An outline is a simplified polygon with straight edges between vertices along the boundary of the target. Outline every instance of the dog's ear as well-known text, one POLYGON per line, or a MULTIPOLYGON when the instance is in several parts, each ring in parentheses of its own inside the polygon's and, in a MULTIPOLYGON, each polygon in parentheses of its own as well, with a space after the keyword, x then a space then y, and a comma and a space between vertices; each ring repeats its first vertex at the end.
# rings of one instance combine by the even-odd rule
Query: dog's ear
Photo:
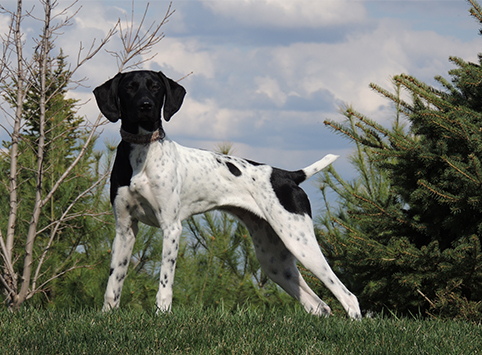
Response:
POLYGON ((98 106, 103 115, 112 122, 115 122, 119 120, 121 114, 118 93, 118 88, 119 82, 123 74, 119 72, 115 77, 109 80, 100 86, 94 89, 93 93, 94 93, 96 100, 98 106))
POLYGON ((166 88, 166 94, 163 111, 164 120, 169 121, 172 116, 179 110, 182 104, 186 91, 183 87, 171 79, 165 76, 162 72, 157 72, 163 81, 166 88))

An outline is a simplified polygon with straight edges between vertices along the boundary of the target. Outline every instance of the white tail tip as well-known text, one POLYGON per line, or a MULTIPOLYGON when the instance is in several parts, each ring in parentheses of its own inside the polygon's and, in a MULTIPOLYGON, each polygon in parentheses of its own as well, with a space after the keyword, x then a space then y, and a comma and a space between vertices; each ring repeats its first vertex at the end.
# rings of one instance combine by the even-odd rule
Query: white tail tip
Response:
POLYGON ((340 155, 328 154, 320 160, 302 170, 304 171, 306 175, 306 179, 310 178, 310 177, 319 172, 323 169, 328 166, 336 160, 339 156, 340 155))

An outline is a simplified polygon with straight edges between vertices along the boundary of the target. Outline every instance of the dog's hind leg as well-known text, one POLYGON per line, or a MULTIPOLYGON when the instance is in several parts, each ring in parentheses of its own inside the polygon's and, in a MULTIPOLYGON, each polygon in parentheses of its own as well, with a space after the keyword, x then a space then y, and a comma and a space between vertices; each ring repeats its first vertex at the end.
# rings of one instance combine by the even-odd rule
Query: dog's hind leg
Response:
POLYGON ((263 270, 271 280, 275 282, 294 298, 298 299, 308 313, 327 316, 331 313, 330 307, 315 294, 304 280, 296 264, 296 259, 291 252, 287 249, 268 223, 264 222, 262 230, 253 233, 253 240, 257 258, 263 270))
POLYGON ((296 265, 297 260, 316 276, 335 295, 347 312, 350 317, 358 319, 361 315, 357 299, 342 283, 333 272, 321 251, 313 231, 312 219, 307 215, 292 214, 282 210, 273 212, 278 216, 284 216, 272 225, 263 219, 243 210, 231 210, 235 215, 243 221, 250 232, 259 262, 266 274, 292 296, 299 300, 307 312, 320 315, 330 315, 330 309, 310 288, 303 279, 296 265))
POLYGON ((347 289, 334 273, 322 253, 315 237, 311 218, 306 215, 291 215, 284 218, 287 222, 283 229, 279 224, 273 226, 274 230, 294 257, 307 269, 315 275, 334 295, 340 302, 350 317, 357 319, 361 318, 361 314, 357 298, 347 289))
POLYGON ((232 211, 246 226, 250 233, 255 248, 256 256, 264 272, 269 278, 280 286, 290 295, 299 301, 308 313, 327 316, 331 313, 330 307, 317 296, 306 283, 296 265, 296 259, 283 243, 266 221, 250 213, 240 210, 232 211))

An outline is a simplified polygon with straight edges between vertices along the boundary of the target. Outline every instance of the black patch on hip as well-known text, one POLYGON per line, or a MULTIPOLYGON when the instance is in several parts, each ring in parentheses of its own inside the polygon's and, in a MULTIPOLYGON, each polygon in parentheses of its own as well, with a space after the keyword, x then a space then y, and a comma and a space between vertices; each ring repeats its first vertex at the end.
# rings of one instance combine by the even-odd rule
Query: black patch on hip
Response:
POLYGON ((270 179, 271 184, 278 199, 281 205, 289 212, 301 215, 307 214, 311 219, 312 215, 310 203, 307 194, 297 185, 306 179, 306 174, 301 170, 291 172, 276 168, 273 168, 270 179))

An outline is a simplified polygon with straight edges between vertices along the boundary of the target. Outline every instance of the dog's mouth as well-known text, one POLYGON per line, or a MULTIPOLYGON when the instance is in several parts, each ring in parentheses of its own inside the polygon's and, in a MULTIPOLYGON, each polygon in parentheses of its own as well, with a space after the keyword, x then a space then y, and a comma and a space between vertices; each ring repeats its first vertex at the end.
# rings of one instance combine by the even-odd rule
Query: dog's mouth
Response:
POLYGON ((142 100, 137 106, 137 120, 141 122, 154 122, 160 119, 160 109, 156 107, 156 105, 150 100, 142 100))
POLYGON ((134 120, 140 123, 141 122, 155 122, 159 120, 161 118, 159 110, 151 109, 149 110, 137 110, 136 115, 136 119, 134 120))
POLYGON ((137 114, 137 121, 142 122, 154 122, 160 119, 160 113, 158 114, 155 113, 154 110, 152 110, 147 112, 145 111, 138 111, 137 114))

